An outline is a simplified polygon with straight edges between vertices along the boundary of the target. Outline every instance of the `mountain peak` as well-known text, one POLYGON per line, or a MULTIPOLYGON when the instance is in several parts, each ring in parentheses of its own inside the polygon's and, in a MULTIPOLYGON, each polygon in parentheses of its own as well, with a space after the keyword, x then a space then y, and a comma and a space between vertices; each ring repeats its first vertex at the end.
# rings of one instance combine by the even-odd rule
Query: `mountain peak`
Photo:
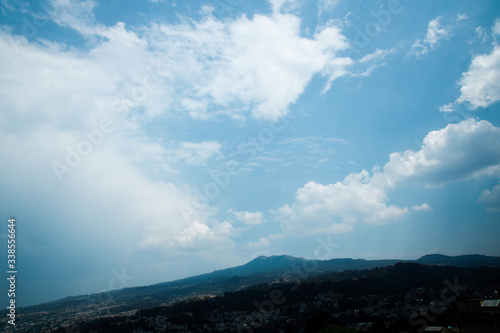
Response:
POLYGON ((257 257, 243 266, 248 268, 253 266, 254 268, 259 267, 264 268, 265 266, 269 266, 278 269, 291 264, 295 263, 299 263, 306 260, 302 258, 298 258, 288 255, 278 255, 266 256, 262 255, 257 257))
POLYGON ((451 257, 446 255, 440 254, 434 253, 436 254, 428 254, 423 256, 416 261, 426 261, 443 260, 450 259, 451 257))
POLYGON ((261 255, 249 262, 257 261, 276 260, 300 260, 303 258, 299 258, 288 255, 275 255, 267 256, 261 255))

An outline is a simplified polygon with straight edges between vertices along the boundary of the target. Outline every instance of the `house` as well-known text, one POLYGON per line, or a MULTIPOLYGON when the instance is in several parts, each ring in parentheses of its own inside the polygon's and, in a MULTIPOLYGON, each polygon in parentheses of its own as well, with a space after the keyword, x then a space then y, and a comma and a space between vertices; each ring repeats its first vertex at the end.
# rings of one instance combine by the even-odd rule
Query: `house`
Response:
POLYGON ((442 326, 427 326, 424 330, 424 332, 433 332, 444 333, 448 333, 449 331, 450 330, 446 327, 442 326))
POLYGON ((491 315, 496 314, 500 314, 500 299, 485 299, 480 302, 480 306, 484 314, 489 314, 491 315))
POLYGON ((456 303, 459 327, 461 333, 500 333, 500 299, 466 299, 464 300, 458 300, 456 303))

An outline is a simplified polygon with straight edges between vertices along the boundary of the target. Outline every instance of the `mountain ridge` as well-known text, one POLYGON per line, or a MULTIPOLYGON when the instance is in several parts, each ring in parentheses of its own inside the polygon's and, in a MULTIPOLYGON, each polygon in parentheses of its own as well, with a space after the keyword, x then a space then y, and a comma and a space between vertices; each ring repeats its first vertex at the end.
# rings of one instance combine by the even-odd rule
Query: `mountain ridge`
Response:
POLYGON ((439 254, 427 254, 415 260, 387 259, 377 259, 373 260, 346 258, 338 258, 323 260, 307 259, 285 255, 259 256, 242 265, 184 278, 145 286, 136 286, 100 293, 76 296, 70 296, 57 300, 27 307, 28 308, 36 307, 68 301, 83 299, 110 292, 115 300, 122 300, 134 296, 159 298, 167 296, 176 299, 197 294, 236 290, 258 283, 269 283, 282 279, 292 278, 298 275, 314 276, 329 272, 339 272, 353 270, 360 270, 391 266, 399 262, 429 265, 451 266, 467 268, 486 266, 500 267, 500 257, 480 255, 476 254, 469 255, 451 256, 439 254))
MULTIPOLYGON (((227 313, 228 318, 237 311, 242 316, 256 311, 255 300, 262 301, 268 300, 270 293, 277 288, 283 292, 287 291, 287 299, 297 305, 308 303, 312 293, 319 294, 318 302, 325 297, 324 291, 335 292, 328 297, 345 304, 356 305, 344 297, 357 297, 359 302, 366 300, 366 295, 379 295, 383 298, 398 297, 398 293, 408 292, 411 288, 421 290, 431 287, 438 291, 442 289, 443 279, 460 279, 460 286, 467 284, 467 280, 473 275, 474 293, 499 289, 500 257, 469 255, 453 257, 436 254, 430 254, 415 260, 372 260, 343 258, 317 261, 283 255, 273 256, 259 256, 243 265, 198 276, 149 286, 128 288, 90 295, 69 297, 64 299, 22 309, 26 321, 38 326, 58 328, 62 332, 68 328, 81 326, 95 328, 114 323, 119 326, 125 321, 129 324, 138 325, 148 317, 168 314, 172 325, 179 325, 183 321, 191 322, 193 314, 199 312, 201 306, 213 314, 227 313), (466 268, 448 265, 451 261, 456 265, 477 267, 466 268), (484 267, 482 263, 489 263, 496 267, 484 267), (438 264, 422 264, 417 261, 433 262, 438 264), (338 269, 328 271, 333 265, 338 269), (366 265, 374 267, 365 269, 366 265), (348 268, 343 271, 339 268, 348 268), (482 285, 476 284, 481 281, 482 285)), ((208 317, 200 317, 196 320, 209 320, 208 317)), ((292 303, 290 309, 297 309, 292 303)), ((234 319, 228 320, 234 324, 234 319)))

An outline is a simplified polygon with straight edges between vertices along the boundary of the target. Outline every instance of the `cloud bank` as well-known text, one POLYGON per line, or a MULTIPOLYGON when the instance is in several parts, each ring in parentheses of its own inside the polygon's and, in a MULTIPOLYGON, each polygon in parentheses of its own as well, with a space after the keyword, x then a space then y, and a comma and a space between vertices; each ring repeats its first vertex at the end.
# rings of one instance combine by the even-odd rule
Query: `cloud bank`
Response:
MULTIPOLYGON (((389 203, 389 191, 410 184, 418 184, 430 187, 442 186, 447 183, 483 177, 500 177, 500 128, 493 126, 490 122, 467 119, 458 124, 451 124, 440 130, 429 132, 424 139, 421 149, 417 151, 409 150, 390 154, 388 162, 382 167, 374 167, 371 174, 366 170, 348 175, 343 181, 326 185, 310 182, 297 190, 294 204, 282 206, 275 214, 286 232, 297 236, 326 233, 342 233, 352 231, 356 222, 360 221, 370 224, 386 224, 397 220, 410 213, 410 208, 394 206, 389 203)), ((490 191, 486 189, 478 200, 489 209, 497 209, 499 186, 490 191)), ((430 211, 431 207, 426 203, 420 203, 410 207, 414 211, 430 211)))

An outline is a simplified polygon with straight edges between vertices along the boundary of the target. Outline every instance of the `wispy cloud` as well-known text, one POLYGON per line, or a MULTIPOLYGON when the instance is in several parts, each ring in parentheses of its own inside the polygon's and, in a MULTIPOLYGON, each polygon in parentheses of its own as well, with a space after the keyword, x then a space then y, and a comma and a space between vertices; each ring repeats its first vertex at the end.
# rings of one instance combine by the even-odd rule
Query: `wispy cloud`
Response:
POLYGON ((221 154, 221 144, 217 142, 213 141, 208 141, 199 143, 193 142, 182 142, 175 148, 166 151, 167 156, 167 160, 173 163, 177 163, 181 161, 187 164, 192 165, 204 165, 211 159, 221 154))
POLYGON ((357 61, 358 64, 360 64, 361 72, 359 73, 353 73, 350 75, 357 76, 370 76, 374 70, 378 68, 386 65, 387 63, 385 59, 392 54, 396 53, 396 48, 390 49, 378 49, 375 51, 362 57, 362 58, 357 61), (365 67, 368 66, 368 68, 365 67))
POLYGON ((465 14, 458 14, 457 17, 456 22, 458 22, 469 19, 469 17, 465 14))
POLYGON ((478 202, 484 206, 487 210, 494 211, 500 211, 500 185, 496 185, 492 190, 487 189, 483 190, 483 191, 478 199, 478 202))
POLYGON ((419 58, 424 56, 431 51, 437 47, 438 47, 441 40, 449 38, 451 34, 451 27, 447 26, 442 28, 440 21, 442 20, 442 16, 438 16, 438 17, 430 21, 428 27, 426 37, 422 40, 417 40, 413 45, 412 49, 412 53, 419 58))
POLYGON ((317 16, 319 17, 326 16, 336 9, 340 4, 343 0, 319 0, 318 3, 318 12, 317 16))

